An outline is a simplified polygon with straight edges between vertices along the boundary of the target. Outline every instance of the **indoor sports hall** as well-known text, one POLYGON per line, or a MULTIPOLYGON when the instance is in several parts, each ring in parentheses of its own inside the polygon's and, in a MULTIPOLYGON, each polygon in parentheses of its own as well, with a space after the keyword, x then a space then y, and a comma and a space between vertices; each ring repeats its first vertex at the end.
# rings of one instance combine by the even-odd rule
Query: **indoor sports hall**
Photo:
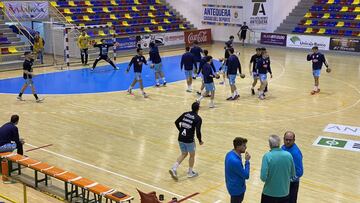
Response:
POLYGON ((21 203, 93 202, 172 203, 178 202, 201 203, 360 203, 360 0, 107 0, 35 0, 0 0, 0 153, 1 161, 0 202, 21 203))

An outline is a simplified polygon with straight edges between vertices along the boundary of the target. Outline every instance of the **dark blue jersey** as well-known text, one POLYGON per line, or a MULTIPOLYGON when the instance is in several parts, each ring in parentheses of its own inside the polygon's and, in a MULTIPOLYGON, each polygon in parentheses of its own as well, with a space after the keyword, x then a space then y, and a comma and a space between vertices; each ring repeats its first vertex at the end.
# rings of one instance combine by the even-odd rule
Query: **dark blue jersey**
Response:
POLYGON ((307 57, 307 61, 312 61, 312 69, 314 70, 318 70, 322 68, 322 64, 324 63, 327 67, 325 56, 321 53, 312 53, 314 54, 309 54, 307 57))
POLYGON ((262 58, 262 56, 257 54, 254 54, 251 58, 250 63, 253 63, 253 67, 252 71, 255 72, 257 72, 257 62, 260 61, 258 60, 262 58))
POLYGON ((162 59, 161 61, 161 57, 157 48, 158 47, 154 48, 156 47, 152 48, 151 48, 149 52, 149 58, 151 59, 149 59, 152 63, 157 64, 161 63, 162 59))
MULTIPOLYGON (((25 59, 24 63, 23 64, 23 70, 31 73, 32 71, 33 73, 33 68, 32 68, 34 61, 34 59, 30 59, 30 60, 25 59)), ((31 79, 32 77, 32 75, 30 74, 28 74, 24 72, 23 74, 23 78, 26 79, 31 79)))
POLYGON ((239 60, 237 56, 233 54, 232 55, 231 54, 227 60, 227 68, 228 66, 227 74, 230 75, 236 75, 237 73, 237 69, 239 69, 239 73, 241 74, 242 73, 241 70, 241 65, 239 60))
POLYGON ((215 71, 214 73, 213 69, 209 63, 205 63, 202 68, 202 71, 204 83, 213 83, 213 79, 215 76, 215 71))
MULTIPOLYGON (((207 63, 206 60, 206 56, 204 56, 201 60, 199 64, 199 68, 197 74, 200 74, 202 71, 202 69, 205 63, 207 63)), ((211 64, 210 64, 212 69, 215 74, 216 70, 216 69, 213 62, 211 62, 211 64)))
POLYGON ((185 70, 193 70, 194 67, 197 68, 197 65, 194 57, 192 53, 188 52, 187 52, 185 53, 184 53, 181 59, 181 70, 184 67, 185 70))
POLYGON ((257 65, 257 70, 259 74, 267 74, 269 72, 271 75, 272 73, 270 63, 270 59, 269 57, 265 58, 262 57, 258 60, 257 65))
POLYGON ((191 48, 190 52, 193 54, 196 62, 200 62, 202 55, 201 57, 201 53, 204 51, 198 46, 193 46, 195 47, 191 48))
POLYGON ((134 72, 140 73, 142 72, 142 68, 143 64, 146 64, 147 66, 147 62, 144 56, 137 55, 133 57, 129 64, 129 69, 133 64, 134 70, 134 72))
POLYGON ((109 48, 115 45, 113 44, 115 43, 105 43, 103 44, 95 44, 94 47, 98 47, 100 51, 99 55, 102 56, 107 56, 109 51, 109 48))

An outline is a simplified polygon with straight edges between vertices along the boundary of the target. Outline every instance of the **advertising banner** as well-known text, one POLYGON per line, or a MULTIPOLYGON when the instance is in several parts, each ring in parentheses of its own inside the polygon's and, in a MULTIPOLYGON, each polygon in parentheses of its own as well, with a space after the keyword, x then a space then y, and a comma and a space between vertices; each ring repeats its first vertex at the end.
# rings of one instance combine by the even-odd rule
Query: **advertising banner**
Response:
POLYGON ((8 16, 14 16, 18 19, 22 21, 27 20, 41 20, 48 19, 49 17, 49 6, 48 1, 5 1, 4 4, 6 9, 5 9, 8 16))
POLYGON ((331 38, 330 43, 330 50, 344 51, 353 52, 360 52, 360 39, 356 39, 340 38, 331 38))
POLYGON ((200 43, 210 43, 212 42, 211 29, 203 29, 201 30, 185 31, 185 38, 184 38, 186 46, 187 45, 191 45, 194 41, 198 41, 200 43))
POLYGON ((137 47, 136 38, 134 37, 128 37, 124 38, 116 38, 116 43, 117 41, 120 45, 117 48, 117 50, 126 50, 133 49, 137 47))
POLYGON ((143 48, 148 48, 150 43, 150 42, 154 42, 157 46, 166 46, 183 44, 184 42, 184 32, 172 32, 168 33, 163 33, 147 34, 136 37, 138 38, 138 41, 137 41, 141 46, 143 48))
POLYGON ((288 47, 297 48, 311 49, 314 46, 319 46, 317 47, 321 50, 329 50, 330 40, 330 38, 328 37, 320 36, 302 35, 298 35, 291 34, 287 35, 287 42, 286 46, 288 47))
POLYGON ((282 46, 286 46, 287 36, 286 34, 268 33, 261 33, 261 38, 260 43, 262 44, 273 45, 282 46))
POLYGON ((242 23, 240 14, 242 14, 243 7, 242 5, 238 5, 218 4, 203 4, 203 11, 202 22, 205 24, 213 23, 218 24, 228 24, 239 25, 242 23))
POLYGON ((253 30, 263 31, 267 30, 270 25, 270 20, 272 16, 273 10, 273 1, 267 0, 247 0, 244 5, 245 11, 246 12, 244 21, 248 22, 248 26, 253 30))

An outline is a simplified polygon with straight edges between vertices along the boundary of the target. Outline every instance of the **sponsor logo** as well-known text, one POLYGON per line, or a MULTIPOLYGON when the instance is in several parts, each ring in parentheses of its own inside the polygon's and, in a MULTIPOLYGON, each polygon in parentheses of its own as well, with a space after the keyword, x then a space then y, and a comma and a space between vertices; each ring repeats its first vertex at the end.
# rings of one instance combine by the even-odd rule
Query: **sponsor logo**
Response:
POLYGON ((185 32, 185 43, 188 45, 194 42, 194 41, 198 41, 200 43, 211 43, 211 31, 210 29, 207 29, 203 30, 198 30, 185 32))
POLYGON ((265 8, 263 3, 266 3, 266 0, 252 0, 252 1, 254 4, 253 11, 252 15, 255 16, 259 15, 259 13, 265 16, 266 14, 265 8))
POLYGON ((336 138, 320 136, 320 137, 317 138, 313 144, 315 146, 316 146, 339 149, 351 151, 360 152, 360 141, 349 140, 336 138))
POLYGON ((350 135, 356 136, 360 136, 360 127, 352 126, 343 125, 335 124, 328 124, 323 131, 325 132, 334 133, 350 135))

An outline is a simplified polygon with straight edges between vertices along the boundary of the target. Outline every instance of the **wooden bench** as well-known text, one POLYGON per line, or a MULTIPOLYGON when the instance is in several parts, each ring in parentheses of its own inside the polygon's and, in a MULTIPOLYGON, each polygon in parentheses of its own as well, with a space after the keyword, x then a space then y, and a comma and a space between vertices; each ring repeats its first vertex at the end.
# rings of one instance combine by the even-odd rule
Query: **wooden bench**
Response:
POLYGON ((39 182, 45 182, 46 187, 48 184, 48 178, 49 176, 61 181, 64 182, 65 199, 71 201, 73 197, 81 197, 84 202, 88 202, 93 201, 101 203, 103 199, 108 203, 117 202, 115 203, 131 202, 133 199, 133 197, 118 191, 114 189, 91 180, 80 176, 76 174, 40 161, 21 155, 14 153, 8 152, 0 153, 0 157, 8 161, 9 168, 9 172, 8 176, 11 176, 13 172, 17 171, 20 176, 21 172, 21 166, 34 170, 35 187, 38 187, 39 182), (39 178, 39 172, 45 176, 43 179, 39 178), (12 167, 12 163, 17 163, 17 167, 15 168, 12 167), (91 195, 93 196, 93 199, 90 199, 91 195))

